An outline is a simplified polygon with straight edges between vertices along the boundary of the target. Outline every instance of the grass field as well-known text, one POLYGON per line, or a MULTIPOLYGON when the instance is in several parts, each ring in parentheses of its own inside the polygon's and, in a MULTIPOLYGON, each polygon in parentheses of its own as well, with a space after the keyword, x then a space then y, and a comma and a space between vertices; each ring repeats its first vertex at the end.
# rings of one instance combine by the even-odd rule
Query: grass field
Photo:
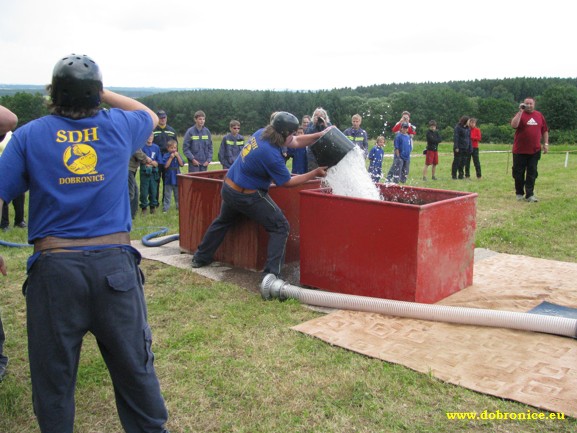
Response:
MULTIPOLYGON (((259 294, 225 282, 213 282, 193 272, 146 260, 141 264, 148 280, 145 288, 149 309, 149 319, 154 335, 155 364, 170 414, 168 427, 171 432, 242 432, 246 433, 309 432, 577 432, 577 419, 528 421, 508 420, 449 420, 446 412, 525 412, 534 408, 443 383, 427 375, 326 344, 317 339, 292 331, 290 327, 320 315, 294 302, 262 301, 259 294)), ((482 145, 481 161, 484 174, 482 180, 456 181, 450 179, 451 152, 449 146, 442 146, 437 181, 422 181, 423 143, 416 143, 411 166, 409 185, 478 192, 476 246, 513 254, 576 262, 577 156, 574 148, 556 146, 541 159, 535 193, 541 199, 539 203, 516 202, 514 194, 510 155, 505 152, 510 146, 482 145)), ((0 386, 0 433, 29 433, 38 431, 32 410, 26 345, 25 304, 21 291, 29 249, 0 247, 0 252, 8 262, 9 276, 0 279, 1 294, 0 307, 7 336, 5 351, 10 358, 8 374, 0 386)), ((116 413, 111 382, 93 337, 86 336, 78 377, 76 433, 121 432, 116 413)), ((137 239, 159 227, 168 227, 171 233, 178 232, 178 214, 172 209, 167 213, 136 217, 132 238, 137 239)), ((25 243, 25 231, 14 229, 0 235, 1 240, 25 243)), ((392 160, 387 157, 383 169, 385 174, 392 160)), ((390 155, 392 146, 387 142, 386 152, 390 155)))

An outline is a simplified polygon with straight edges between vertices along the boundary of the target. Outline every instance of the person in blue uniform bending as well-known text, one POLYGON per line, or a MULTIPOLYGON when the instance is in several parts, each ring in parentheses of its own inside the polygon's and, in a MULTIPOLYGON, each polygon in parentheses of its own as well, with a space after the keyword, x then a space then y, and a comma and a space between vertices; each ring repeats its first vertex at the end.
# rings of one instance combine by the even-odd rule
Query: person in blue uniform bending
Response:
POLYGON ((28 276, 23 288, 26 297, 28 345, 34 412, 42 433, 72 433, 74 425, 76 379, 83 337, 88 332, 93 334, 109 371, 114 388, 118 415, 125 431, 131 433, 164 433, 168 415, 153 364, 154 356, 151 350, 151 331, 148 324, 142 277, 139 268, 140 255, 130 244, 131 219, 128 189, 128 163, 130 158, 144 143, 158 121, 156 114, 138 101, 103 89, 102 76, 98 66, 89 56, 74 54, 60 58, 53 70, 52 83, 48 88, 51 114, 32 121, 16 130, 0 161, 0 173, 12 173, 0 182, 0 205, 29 190, 29 216, 28 241, 35 246, 27 265, 28 276), (100 109, 101 102, 113 108, 100 109))
POLYGON ((205 266, 211 263, 216 252, 230 227, 238 221, 242 213, 263 226, 269 235, 267 257, 263 271, 265 275, 271 273, 279 277, 284 260, 285 247, 289 232, 289 223, 281 210, 267 193, 272 182, 281 187, 292 187, 300 185, 309 180, 326 175, 326 167, 319 167, 307 173, 291 177, 281 150, 283 146, 301 148, 314 143, 324 132, 298 136, 293 135, 299 126, 298 120, 293 114, 286 112, 277 112, 269 125, 255 132, 244 147, 240 155, 228 171, 221 190, 222 202, 220 214, 210 225, 193 257, 192 267, 197 268, 205 266))
POLYGON ((218 155, 219 161, 223 167, 223 169, 229 169, 240 153, 244 145, 244 137, 239 133, 240 129, 240 122, 237 120, 231 120, 229 125, 230 132, 224 136, 221 142, 218 155))

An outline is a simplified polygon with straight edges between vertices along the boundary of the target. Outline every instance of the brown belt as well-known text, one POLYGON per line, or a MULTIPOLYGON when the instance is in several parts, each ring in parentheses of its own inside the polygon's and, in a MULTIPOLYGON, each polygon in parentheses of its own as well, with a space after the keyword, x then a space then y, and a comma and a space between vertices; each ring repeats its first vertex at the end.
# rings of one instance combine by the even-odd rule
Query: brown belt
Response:
POLYGON ((239 186, 235 183, 229 178, 225 176, 224 181, 224 182, 233 189, 238 192, 245 194, 252 194, 256 192, 258 190, 250 189, 246 189, 239 186))
POLYGON ((51 249, 54 253, 57 250, 62 250, 71 247, 98 246, 99 245, 114 245, 121 244, 130 245, 130 235, 126 232, 119 232, 111 234, 95 237, 87 238, 71 239, 48 236, 34 241, 34 253, 51 249))

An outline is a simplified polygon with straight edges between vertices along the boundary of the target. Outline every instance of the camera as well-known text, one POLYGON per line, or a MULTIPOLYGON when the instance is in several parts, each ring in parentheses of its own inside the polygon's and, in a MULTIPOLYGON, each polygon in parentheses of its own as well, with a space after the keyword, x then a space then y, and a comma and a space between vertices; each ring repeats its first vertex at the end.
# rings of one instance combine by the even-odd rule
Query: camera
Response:
POLYGON ((519 109, 525 110, 526 108, 526 104, 522 103, 521 103, 519 107, 521 108, 519 109))

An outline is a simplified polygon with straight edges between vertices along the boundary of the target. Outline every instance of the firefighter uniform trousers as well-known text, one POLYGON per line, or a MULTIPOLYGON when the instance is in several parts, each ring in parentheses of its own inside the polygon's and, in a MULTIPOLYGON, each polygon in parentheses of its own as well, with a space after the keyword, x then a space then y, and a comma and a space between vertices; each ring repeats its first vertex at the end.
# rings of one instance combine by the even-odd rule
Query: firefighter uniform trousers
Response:
POLYGON ((112 378, 119 417, 126 432, 163 432, 168 415, 153 365, 154 356, 151 350, 151 331, 147 321, 147 313, 143 288, 144 278, 138 266, 138 259, 134 253, 124 248, 110 248, 93 251, 43 252, 33 265, 23 288, 26 296, 29 352, 34 408, 42 432, 72 433, 75 408, 74 394, 78 365, 83 337, 88 331, 93 334, 112 378))

